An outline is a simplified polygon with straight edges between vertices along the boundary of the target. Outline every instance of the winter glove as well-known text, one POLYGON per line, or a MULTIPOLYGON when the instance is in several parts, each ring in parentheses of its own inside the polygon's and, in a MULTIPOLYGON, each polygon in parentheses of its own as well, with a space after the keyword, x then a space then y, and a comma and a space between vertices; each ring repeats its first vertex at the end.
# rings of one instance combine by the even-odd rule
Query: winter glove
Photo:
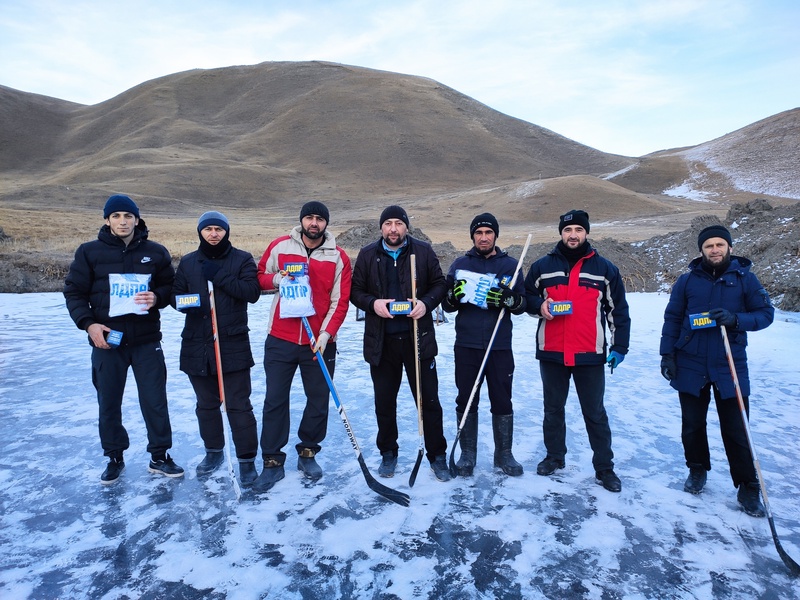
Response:
POLYGON ((675 356, 674 354, 666 354, 662 355, 661 362, 661 374, 668 382, 675 378, 677 371, 675 356))
POLYGON ((461 299, 465 297, 465 289, 467 282, 463 279, 459 279, 454 281, 452 288, 448 290, 448 300, 452 306, 456 306, 460 303, 461 299))
POLYGON ((324 355, 325 350, 328 342, 330 338, 330 336, 327 332, 323 331, 316 337, 316 344, 313 349, 314 353, 319 352, 324 355))
POLYGON ((204 276, 207 281, 213 281, 214 276, 220 271, 221 265, 215 261, 207 260, 201 263, 202 272, 204 276))
POLYGON ((625 357, 624 355, 612 350, 609 354, 607 360, 607 365, 611 368, 612 372, 616 368, 622 363, 625 357))
POLYGON ((486 304, 491 307, 498 308, 505 308, 512 311, 518 309, 522 304, 522 298, 520 294, 514 292, 505 286, 493 287, 487 292, 486 300, 486 304))
POLYGON ((709 317, 715 320, 718 326, 720 325, 731 328, 737 328, 738 320, 735 314, 723 308, 716 308, 709 311, 709 317))

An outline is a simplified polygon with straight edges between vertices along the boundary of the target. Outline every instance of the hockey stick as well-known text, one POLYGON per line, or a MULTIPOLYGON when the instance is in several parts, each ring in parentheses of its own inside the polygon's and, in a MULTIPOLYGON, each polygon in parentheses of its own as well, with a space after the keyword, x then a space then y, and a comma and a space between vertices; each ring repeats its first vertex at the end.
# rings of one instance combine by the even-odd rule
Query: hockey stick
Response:
MULTIPOLYGON (((472 389, 466 405, 452 446, 449 461, 449 469, 452 477, 457 477, 457 471, 454 456, 460 436, 468 416, 471 405, 481 383, 483 372, 495 338, 506 311, 504 306, 499 314, 488 344, 472 389)), ((526 242, 524 246, 508 288, 511 289, 515 284, 526 254, 532 239, 532 234, 528 234, 526 242)))
MULTIPOLYGON (((415 378, 419 437, 419 449, 415 464, 412 470, 409 481, 409 487, 413 487, 424 455, 424 436, 422 406, 422 397, 420 369, 419 339, 418 330, 418 321, 412 318, 413 328, 413 335, 415 366, 415 378)), ((411 253, 410 258, 411 269, 412 303, 412 307, 416 307, 417 300, 416 291, 416 255, 411 253)))
POLYGON ((230 425, 227 413, 222 366, 220 345, 219 340, 213 283, 209 280, 208 282, 208 288, 211 311, 212 331, 214 345, 216 364, 219 394, 223 421, 223 429, 225 445, 224 447, 227 461, 229 474, 232 481, 237 500, 241 499, 241 491, 234 470, 231 454, 231 441, 229 431, 230 425))
POLYGON ((732 377, 746 436, 758 478, 759 485, 775 546, 780 557, 794 577, 800 575, 800 565, 791 558, 783 548, 779 540, 769 504, 766 488, 754 445, 749 425, 749 421, 744 403, 732 354, 725 325, 719 325, 724 344, 725 352, 732 377))
MULTIPOLYGON (((392 501, 402 506, 409 506, 411 498, 407 494, 394 490, 380 483, 372 476, 367 467, 356 438, 334 385, 321 351, 317 350, 315 354, 317 360, 335 403, 337 410, 345 428, 350 442, 356 454, 361 469, 368 486, 375 492, 392 501)), ((312 351, 316 344, 316 340, 310 325, 306 317, 302 317, 301 319, 309 338, 312 351)))

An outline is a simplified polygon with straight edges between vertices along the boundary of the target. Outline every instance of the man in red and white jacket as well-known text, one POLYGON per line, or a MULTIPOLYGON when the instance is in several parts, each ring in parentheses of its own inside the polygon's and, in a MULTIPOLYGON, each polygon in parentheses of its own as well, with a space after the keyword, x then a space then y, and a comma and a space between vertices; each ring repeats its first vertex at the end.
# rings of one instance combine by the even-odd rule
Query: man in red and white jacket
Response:
POLYGON ((352 274, 350 260, 344 251, 336 245, 334 236, 327 231, 329 211, 322 202, 312 201, 303 205, 300 215, 300 224, 287 235, 279 237, 269 244, 258 265, 258 279, 262 290, 279 290, 281 279, 292 276, 286 266, 304 263, 310 286, 314 314, 307 317, 317 341, 313 350, 300 317, 282 316, 281 311, 282 303, 279 293, 273 300, 268 323, 264 357, 267 388, 263 412, 260 444, 265 467, 253 486, 255 492, 265 492, 283 478, 286 453, 282 450, 289 440, 290 390, 295 372, 299 366, 306 397, 306 404, 298 430, 298 468, 305 477, 315 480, 323 475, 314 457, 321 449, 320 444, 326 435, 329 399, 329 389, 319 365, 314 362, 316 350, 320 351, 332 377, 335 369, 336 335, 347 314, 352 274))
POLYGON ((561 240, 550 253, 534 262, 525 280, 527 312, 542 318, 538 326, 536 357, 539 361, 543 390, 544 411, 543 432, 547 455, 537 466, 538 475, 548 475, 565 466, 566 442, 565 406, 571 378, 575 385, 593 454, 593 463, 597 482, 611 492, 621 492, 621 483, 614 471, 610 427, 604 404, 605 377, 604 366, 618 367, 628 352, 630 332, 630 320, 624 285, 617 267, 598 253, 586 239, 590 229, 589 215, 583 210, 572 210, 560 217, 559 228, 561 240), (606 340, 606 324, 612 336, 606 340))

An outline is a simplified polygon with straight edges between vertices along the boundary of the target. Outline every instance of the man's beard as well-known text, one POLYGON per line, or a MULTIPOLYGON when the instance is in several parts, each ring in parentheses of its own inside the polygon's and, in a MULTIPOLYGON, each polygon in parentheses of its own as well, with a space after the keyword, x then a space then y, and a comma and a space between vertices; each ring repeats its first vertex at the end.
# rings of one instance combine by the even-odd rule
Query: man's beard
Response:
POLYGON ((481 247, 475 246, 476 251, 482 256, 486 256, 490 255, 494 251, 495 247, 496 246, 492 245, 485 249, 484 249, 479 248, 481 247))
POLYGON ((309 239, 316 240, 324 236, 326 228, 321 229, 317 232, 311 232, 301 226, 301 231, 303 235, 309 239))
POLYGON ((396 243, 392 243, 388 235, 383 237, 384 242, 390 247, 398 247, 402 246, 406 239, 406 235, 399 235, 396 243))

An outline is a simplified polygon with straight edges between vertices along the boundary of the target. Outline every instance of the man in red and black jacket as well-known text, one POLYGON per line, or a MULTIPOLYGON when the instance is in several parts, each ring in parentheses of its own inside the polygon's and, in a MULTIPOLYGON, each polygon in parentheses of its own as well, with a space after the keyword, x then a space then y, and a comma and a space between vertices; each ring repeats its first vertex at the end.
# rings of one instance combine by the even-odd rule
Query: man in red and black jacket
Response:
POLYGON ((583 210, 572 210, 560 217, 559 228, 561 240, 552 251, 532 264, 525 281, 527 312, 542 319, 538 327, 536 357, 539 361, 543 387, 544 412, 543 433, 547 456, 537 465, 537 474, 550 475, 565 465, 566 443, 565 407, 571 377, 575 384, 593 453, 593 463, 597 482, 609 491, 620 492, 621 483, 614 470, 610 427, 604 405, 605 365, 615 368, 623 361, 628 349, 630 333, 630 319, 624 286, 617 267, 599 255, 586 239, 590 229, 589 215, 583 210), (606 337, 606 324, 610 333, 610 341, 606 337))
POLYGON ((289 439, 290 417, 289 404, 291 387, 295 372, 299 367, 306 398, 305 408, 298 430, 298 468, 307 479, 318 480, 323 474, 315 459, 327 432, 329 389, 319 365, 315 363, 316 350, 322 354, 331 376, 335 373, 336 335, 348 312, 352 271, 349 257, 336 243, 334 236, 327 231, 329 212, 325 205, 317 201, 304 203, 300 213, 300 223, 291 232, 272 241, 260 259, 257 271, 261 290, 279 290, 281 279, 291 276, 291 265, 303 264, 309 281, 314 314, 307 318, 316 338, 316 347, 312 349, 301 318, 286 314, 283 300, 278 293, 273 300, 267 330, 264 358, 267 388, 264 406, 260 442, 265 468, 252 487, 258 493, 267 491, 284 478, 285 446, 289 439))

